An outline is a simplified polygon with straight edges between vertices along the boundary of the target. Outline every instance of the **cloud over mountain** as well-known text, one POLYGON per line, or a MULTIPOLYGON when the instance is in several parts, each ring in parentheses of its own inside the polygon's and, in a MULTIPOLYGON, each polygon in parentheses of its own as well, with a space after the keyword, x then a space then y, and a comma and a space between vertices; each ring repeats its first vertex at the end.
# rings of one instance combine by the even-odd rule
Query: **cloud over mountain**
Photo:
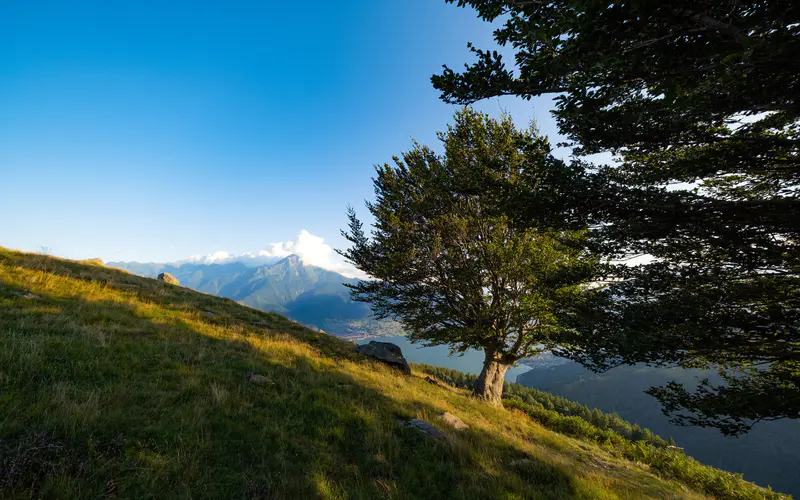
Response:
POLYGON ((266 249, 237 255, 233 255, 225 251, 217 251, 205 256, 197 255, 183 261, 198 264, 217 264, 237 262, 253 267, 272 263, 293 254, 298 255, 304 264, 318 267, 339 273, 347 277, 364 279, 366 275, 359 270, 348 264, 335 252, 331 246, 325 243, 323 238, 312 234, 303 228, 294 240, 270 243, 266 249))

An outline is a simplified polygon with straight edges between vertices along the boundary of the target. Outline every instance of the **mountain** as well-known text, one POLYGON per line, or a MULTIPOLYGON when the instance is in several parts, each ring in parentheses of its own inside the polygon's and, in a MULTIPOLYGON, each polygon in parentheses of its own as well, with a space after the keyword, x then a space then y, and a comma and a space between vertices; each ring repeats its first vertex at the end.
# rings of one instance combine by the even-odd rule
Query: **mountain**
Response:
POLYGON ((732 475, 694 462, 675 450, 632 442, 554 411, 495 408, 470 397, 467 391, 426 380, 418 369, 408 375, 354 352, 349 342, 301 326, 277 314, 258 311, 235 302, 106 267, 0 249, 0 498, 554 498, 721 498, 781 498, 732 475), (440 434, 434 438, 421 433, 422 419, 440 434), (456 429, 446 411, 462 420, 468 428, 456 429))
POLYGON ((678 380, 690 386, 700 377, 708 378, 715 383, 720 382, 717 373, 707 371, 649 367, 641 365, 619 367, 602 374, 595 374, 572 361, 555 366, 541 367, 533 363, 529 364, 533 369, 516 377, 518 383, 555 394, 608 413, 616 413, 626 420, 637 424, 665 437, 671 436, 686 453, 705 463, 744 475, 745 479, 800 497, 800 420, 783 420, 758 423, 750 432, 737 438, 723 436, 717 429, 675 426, 662 412, 658 401, 643 392, 649 387, 663 385, 672 380, 678 380))
POLYGON ((304 264, 298 256, 291 255, 272 264, 255 267, 251 267, 239 262, 216 264, 179 263, 171 264, 124 262, 109 262, 107 266, 123 269, 140 276, 155 277, 160 273, 167 272, 179 279, 181 285, 198 291, 231 299, 254 308, 282 314, 301 323, 341 336, 376 336, 397 335, 402 333, 398 325, 390 321, 378 321, 373 318, 369 306, 364 303, 352 301, 346 284, 355 284, 358 280, 321 268, 304 264))

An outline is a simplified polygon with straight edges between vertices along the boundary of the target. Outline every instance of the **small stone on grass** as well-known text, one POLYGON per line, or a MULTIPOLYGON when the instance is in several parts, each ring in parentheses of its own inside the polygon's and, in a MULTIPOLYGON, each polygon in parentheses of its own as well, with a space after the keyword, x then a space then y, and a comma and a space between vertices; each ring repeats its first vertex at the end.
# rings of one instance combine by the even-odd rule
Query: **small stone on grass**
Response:
POLYGON ((250 382, 256 385, 264 385, 268 383, 269 381, 267 377, 263 375, 257 374, 249 374, 248 377, 249 382, 250 382))
POLYGON ((445 423, 457 430, 466 430, 470 427, 466 424, 457 416, 448 412, 446 412, 439 416, 445 423))
POLYGON ((415 429, 427 437, 438 440, 448 440, 448 436, 431 424, 426 421, 419 419, 412 419, 408 421, 399 421, 399 425, 402 427, 415 429))

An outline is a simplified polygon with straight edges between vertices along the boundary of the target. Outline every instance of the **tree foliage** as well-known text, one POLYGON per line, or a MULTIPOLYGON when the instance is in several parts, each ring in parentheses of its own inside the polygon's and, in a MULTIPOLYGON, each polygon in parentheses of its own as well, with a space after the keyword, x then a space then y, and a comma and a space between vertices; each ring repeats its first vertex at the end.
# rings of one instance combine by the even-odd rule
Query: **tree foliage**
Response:
POLYGON ((511 94, 526 98, 547 93, 557 94, 554 115, 578 155, 611 151, 618 165, 598 167, 584 208, 595 221, 591 237, 607 255, 622 259, 644 254, 652 258, 638 265, 619 265, 615 271, 616 282, 606 290, 606 303, 583 316, 582 334, 594 340, 585 344, 603 347, 572 352, 572 356, 597 369, 638 361, 719 368, 728 381, 724 386, 703 385, 693 392, 676 383, 651 390, 677 422, 716 427, 729 434, 744 432, 760 419, 800 418, 800 218, 798 152, 800 145, 800 4, 792 0, 742 1, 721 0, 652 2, 467 0, 456 3, 471 6, 487 21, 503 20, 494 38, 514 51, 514 68, 507 67, 500 53, 473 49, 478 59, 459 74, 447 68, 432 80, 445 101, 462 104, 493 96, 511 94))
POLYGON ((499 121, 465 108, 455 114, 455 124, 439 135, 444 147, 443 155, 418 144, 391 165, 378 166, 374 181, 376 201, 367 205, 375 220, 375 230, 368 237, 354 211, 350 209, 350 228, 343 234, 353 245, 342 253, 352 264, 374 278, 351 286, 354 299, 370 302, 377 316, 397 318, 407 329, 412 340, 449 345, 457 352, 473 348, 485 350, 486 359, 483 372, 476 385, 476 393, 492 402, 499 403, 505 370, 516 361, 563 343, 565 328, 562 320, 581 304, 590 292, 585 289, 597 267, 597 259, 586 251, 586 226, 577 215, 554 217, 552 208, 522 224, 507 215, 525 204, 547 204, 561 188, 579 182, 581 170, 552 157, 548 141, 531 130, 518 130, 507 116, 499 121))

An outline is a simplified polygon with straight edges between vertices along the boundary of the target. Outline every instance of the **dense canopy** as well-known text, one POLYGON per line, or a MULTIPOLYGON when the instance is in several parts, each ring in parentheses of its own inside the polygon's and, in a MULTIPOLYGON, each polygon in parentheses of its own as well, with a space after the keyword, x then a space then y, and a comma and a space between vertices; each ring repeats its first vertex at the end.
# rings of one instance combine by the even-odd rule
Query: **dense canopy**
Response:
POLYGON ((476 385, 476 393, 495 404, 500 402, 505 371, 516 361, 542 351, 547 346, 561 346, 568 329, 562 321, 581 305, 592 292, 587 287, 597 269, 597 258, 586 250, 586 225, 577 217, 554 217, 550 203, 564 186, 580 181, 581 170, 551 156, 549 142, 532 130, 518 130, 508 117, 499 121, 465 108, 456 114, 455 123, 439 136, 444 146, 444 155, 417 144, 391 165, 379 166, 375 180, 376 201, 367 205, 376 221, 374 231, 368 236, 352 210, 349 232, 342 233, 353 245, 342 255, 374 279, 352 285, 354 299, 370 302, 378 316, 396 318, 405 326, 411 339, 451 346, 455 352, 477 347, 486 353, 483 372, 476 385), (549 206, 524 224, 511 216, 522 206, 536 205, 549 206))
POLYGON ((648 255, 636 265, 618 265, 604 305, 586 313, 581 331, 603 349, 570 353, 596 369, 638 361, 718 368, 729 378, 726 387, 703 385, 696 392, 675 384, 651 391, 680 422, 718 426, 726 433, 740 433, 760 419, 800 418, 800 217, 798 153, 800 146, 800 3, 790 0, 748 1, 723 0, 652 2, 458 0, 458 5, 474 7, 482 19, 503 23, 495 33, 496 41, 514 50, 513 66, 496 52, 473 49, 478 59, 459 74, 447 68, 432 80, 446 102, 463 104, 498 95, 534 96, 549 93, 556 95, 555 118, 577 154, 613 153, 616 165, 595 167, 593 188, 582 187, 593 222, 592 239, 606 255, 619 259, 648 255))

